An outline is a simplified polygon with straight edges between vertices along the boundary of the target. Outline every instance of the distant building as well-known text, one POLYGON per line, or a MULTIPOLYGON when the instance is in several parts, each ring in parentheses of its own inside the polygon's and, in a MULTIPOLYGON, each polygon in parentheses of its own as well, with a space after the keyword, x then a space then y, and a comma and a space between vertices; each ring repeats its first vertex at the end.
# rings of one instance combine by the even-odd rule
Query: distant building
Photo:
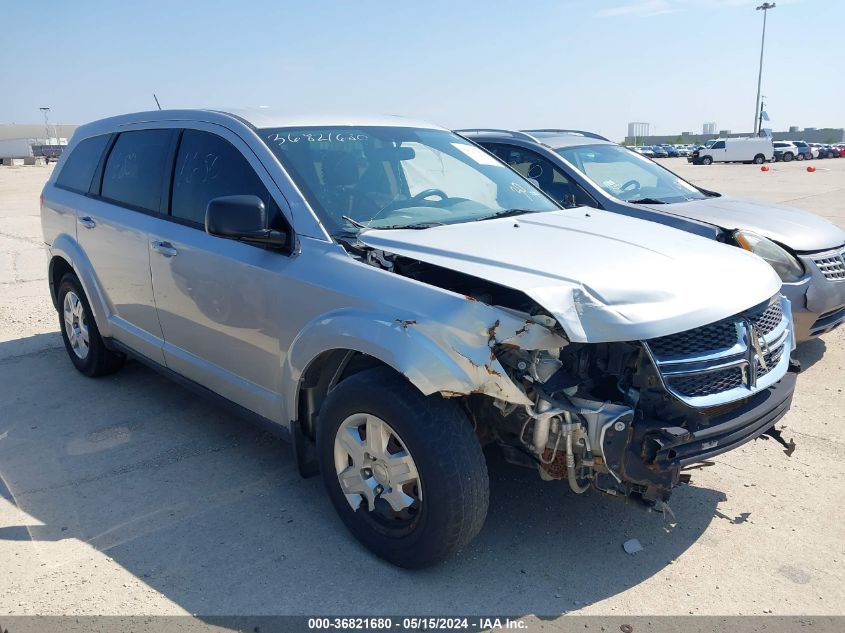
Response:
POLYGON ((717 126, 716 122, 704 122, 702 130, 702 134, 712 136, 716 134, 716 130, 717 126))
POLYGON ((26 160, 39 157, 50 159, 57 159, 61 154, 67 144, 67 138, 27 138, 5 139, 0 140, 0 160, 7 159, 22 159, 26 160))
POLYGON ((647 122, 628 122, 628 137, 633 138, 645 137, 649 135, 650 131, 650 124, 647 122))

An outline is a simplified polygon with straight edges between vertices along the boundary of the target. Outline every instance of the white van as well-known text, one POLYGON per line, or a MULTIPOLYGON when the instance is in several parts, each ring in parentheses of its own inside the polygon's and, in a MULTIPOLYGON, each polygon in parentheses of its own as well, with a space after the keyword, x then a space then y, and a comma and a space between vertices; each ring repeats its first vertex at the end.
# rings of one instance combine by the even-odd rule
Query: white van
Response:
POLYGON ((739 162, 759 164, 772 160, 774 155, 773 143, 771 137, 747 137, 743 138, 719 138, 707 147, 701 148, 693 152, 688 161, 694 164, 701 164, 708 165, 714 162, 739 162))

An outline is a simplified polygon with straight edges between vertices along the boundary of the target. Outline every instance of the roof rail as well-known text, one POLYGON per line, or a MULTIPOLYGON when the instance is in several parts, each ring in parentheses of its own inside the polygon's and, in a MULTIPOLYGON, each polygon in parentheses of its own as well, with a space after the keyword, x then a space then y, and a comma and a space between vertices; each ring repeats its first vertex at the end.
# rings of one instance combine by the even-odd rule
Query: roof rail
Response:
POLYGON ((529 140, 535 142, 539 142, 538 139, 523 131, 517 131, 504 129, 488 128, 468 128, 466 129, 458 129, 453 131, 459 134, 471 132, 478 133, 492 133, 505 135, 514 138, 520 138, 524 140, 529 140))
POLYGON ((526 133, 537 132, 562 133, 579 135, 587 137, 610 142, 607 138, 595 133, 581 130, 569 129, 557 129, 550 128, 546 129, 541 129, 521 130, 526 133))

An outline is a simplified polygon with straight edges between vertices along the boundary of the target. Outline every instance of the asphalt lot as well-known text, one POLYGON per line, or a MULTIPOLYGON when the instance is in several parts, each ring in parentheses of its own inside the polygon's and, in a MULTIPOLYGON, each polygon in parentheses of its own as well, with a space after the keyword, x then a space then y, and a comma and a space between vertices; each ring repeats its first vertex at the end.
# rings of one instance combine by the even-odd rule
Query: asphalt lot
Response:
MULTIPOLYGON (((845 614, 845 547, 843 453, 845 446, 845 329, 803 346, 796 351, 805 368, 784 431, 798 446, 790 459, 774 441, 757 441, 718 458, 715 466, 694 473, 691 485, 677 490, 671 502, 678 523, 598 493, 574 496, 563 482, 543 483, 534 473, 506 465, 492 452, 491 509, 482 534, 453 560, 423 572, 400 571, 372 557, 343 529, 317 479, 300 479, 289 447, 134 362, 114 376, 91 381, 74 371, 61 346, 57 318, 49 299, 37 199, 50 167, 0 168, 0 513, 0 614, 297 614, 494 613, 556 615, 569 611, 590 614, 845 614), (626 539, 639 538, 645 550, 631 557, 620 546, 626 539)), ((766 174, 753 165, 690 166, 681 158, 666 163, 699 184, 722 192, 782 202, 818 213, 845 227, 845 160, 814 161, 816 173, 806 173, 807 163, 776 164, 766 174)))

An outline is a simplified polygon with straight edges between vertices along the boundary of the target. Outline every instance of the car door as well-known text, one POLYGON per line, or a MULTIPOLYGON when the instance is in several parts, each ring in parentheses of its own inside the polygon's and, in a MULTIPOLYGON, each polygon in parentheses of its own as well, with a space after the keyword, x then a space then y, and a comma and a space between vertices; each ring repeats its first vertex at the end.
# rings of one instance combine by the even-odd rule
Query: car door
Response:
POLYGON ((730 160, 727 155, 728 149, 727 151, 726 141, 721 140, 714 143, 708 151, 712 158, 714 162, 725 161, 730 160))
POLYGON ((153 129, 122 132, 116 136, 106 155, 102 171, 96 176, 83 212, 77 215, 77 240, 90 261, 108 312, 107 316, 113 337, 143 355, 158 362, 163 362, 161 329, 155 307, 151 282, 148 234, 161 210, 166 165, 174 137, 171 130, 153 129))
POLYGON ((280 421, 280 330, 282 302, 294 299, 286 295, 285 270, 291 258, 284 253, 207 234, 204 229, 205 209, 212 198, 231 195, 258 195, 267 205, 270 228, 289 230, 289 224, 268 188, 273 182, 246 144, 227 130, 219 133, 196 129, 186 129, 181 133, 173 167, 169 215, 150 236, 149 245, 154 296, 164 339, 164 357, 168 368, 269 419, 280 421))

